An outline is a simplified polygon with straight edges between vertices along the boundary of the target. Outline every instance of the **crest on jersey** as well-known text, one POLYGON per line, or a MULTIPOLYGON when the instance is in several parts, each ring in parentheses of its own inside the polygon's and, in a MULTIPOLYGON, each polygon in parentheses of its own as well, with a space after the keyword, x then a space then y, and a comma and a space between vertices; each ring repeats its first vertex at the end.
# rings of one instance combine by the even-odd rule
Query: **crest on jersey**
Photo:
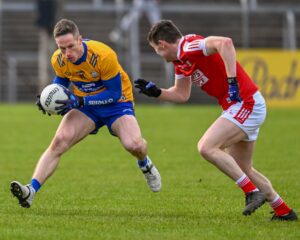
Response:
POLYGON ((86 77, 84 75, 84 71, 80 70, 81 71, 77 71, 76 74, 79 75, 80 78, 82 79, 86 79, 86 77))
POLYGON ((71 73, 68 71, 66 71, 65 74, 68 78, 71 77, 71 73))
POLYGON ((90 73, 92 78, 98 78, 99 77, 99 73, 95 71, 94 71, 90 73))
POLYGON ((184 71, 189 71, 192 66, 192 65, 189 61, 188 59, 187 61, 179 65, 178 64, 178 68, 183 70, 184 71))

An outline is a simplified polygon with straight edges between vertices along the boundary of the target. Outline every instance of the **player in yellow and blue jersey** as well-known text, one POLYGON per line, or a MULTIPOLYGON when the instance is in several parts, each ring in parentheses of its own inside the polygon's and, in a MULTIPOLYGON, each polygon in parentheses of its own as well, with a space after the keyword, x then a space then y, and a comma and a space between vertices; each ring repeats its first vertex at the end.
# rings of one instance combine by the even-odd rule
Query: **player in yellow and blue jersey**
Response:
MULTIPOLYGON (((109 47, 101 42, 90 40, 83 40, 75 23, 72 20, 62 19, 56 25, 54 29, 54 38, 58 47, 51 59, 52 65, 55 71, 56 75, 53 82, 63 85, 66 93, 69 97, 67 100, 59 101, 62 105, 59 109, 59 114, 63 115, 62 120, 50 145, 40 158, 35 170, 30 184, 23 185, 16 181, 11 182, 11 190, 13 195, 18 198, 20 205, 27 208, 31 206, 35 194, 45 182, 55 171, 62 155, 78 142, 87 136, 91 133, 96 133, 102 126, 106 125, 111 133, 119 138, 124 148, 137 158, 138 165, 142 171, 150 188, 154 192, 158 192, 161 188, 161 178, 158 171, 151 161, 147 154, 147 147, 146 142, 142 137, 140 129, 134 114, 132 86, 128 76, 119 64, 116 53, 109 47), (67 90, 72 85, 73 91, 67 90)), ((38 98, 37 106, 45 113, 38 98)))

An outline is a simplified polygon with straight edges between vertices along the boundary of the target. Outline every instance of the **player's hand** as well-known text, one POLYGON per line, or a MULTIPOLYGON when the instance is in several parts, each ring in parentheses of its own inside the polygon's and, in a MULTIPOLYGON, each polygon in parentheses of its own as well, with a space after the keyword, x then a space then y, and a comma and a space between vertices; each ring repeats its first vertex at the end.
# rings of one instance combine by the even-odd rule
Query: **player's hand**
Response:
POLYGON ((55 108, 56 110, 60 110, 56 113, 59 115, 64 115, 72 109, 75 108, 79 108, 83 106, 83 98, 77 96, 67 89, 64 89, 64 91, 68 97, 68 99, 66 100, 56 100, 55 102, 58 104, 63 104, 60 106, 55 108))
POLYGON ((45 111, 45 110, 42 106, 40 100, 40 95, 37 95, 37 99, 35 104, 36 104, 39 110, 42 111, 43 114, 49 114, 47 115, 51 116, 51 114, 45 111))
POLYGON ((239 85, 237 80, 236 77, 230 77, 229 79, 228 77, 229 89, 228 91, 229 95, 229 99, 232 101, 241 102, 242 100, 239 93, 239 85))
POLYGON ((139 89, 139 93, 142 93, 148 96, 153 97, 159 97, 161 94, 161 89, 156 86, 153 82, 144 80, 145 79, 138 79, 134 81, 135 87, 139 89))

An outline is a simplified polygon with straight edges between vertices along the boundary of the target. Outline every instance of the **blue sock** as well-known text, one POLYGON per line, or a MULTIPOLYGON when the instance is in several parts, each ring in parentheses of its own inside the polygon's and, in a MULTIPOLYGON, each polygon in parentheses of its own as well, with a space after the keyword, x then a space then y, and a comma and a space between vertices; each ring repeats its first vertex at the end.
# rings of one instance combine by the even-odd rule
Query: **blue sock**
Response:
POLYGON ((148 157, 146 156, 147 157, 143 160, 138 160, 138 166, 141 168, 147 166, 148 162, 148 157))
POLYGON ((31 186, 34 188, 35 192, 38 192, 39 188, 40 190, 41 185, 38 181, 37 179, 32 179, 31 182, 31 186))

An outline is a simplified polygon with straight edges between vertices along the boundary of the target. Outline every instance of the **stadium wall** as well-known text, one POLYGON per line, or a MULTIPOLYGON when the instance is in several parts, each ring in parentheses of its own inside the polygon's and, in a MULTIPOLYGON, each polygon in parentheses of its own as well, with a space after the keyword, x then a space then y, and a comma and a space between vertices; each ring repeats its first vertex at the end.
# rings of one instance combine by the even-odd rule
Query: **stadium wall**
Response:
MULTIPOLYGON (((0 80, 0 101, 8 102, 9 85, 8 81, 12 62, 16 60, 15 64, 16 73, 15 82, 17 102, 33 102, 38 91, 38 36, 39 30, 36 25, 37 13, 33 6, 36 1, 30 0, 26 1, 16 0, 4 0, 3 3, 16 3, 15 8, 3 8, 1 25, 2 29, 0 52, 1 63, 0 80)), ((240 8, 237 0, 203 1, 189 0, 184 2, 186 7, 179 11, 174 8, 174 4, 182 4, 182 1, 161 1, 162 16, 166 19, 172 19, 182 30, 183 34, 196 33, 204 36, 213 35, 222 35, 232 37, 237 48, 242 48, 244 44, 243 33, 243 18, 240 11, 231 11, 227 10, 240 8), (214 11, 214 6, 224 5, 224 12, 214 11)), ((74 8, 75 4, 83 4, 82 7, 93 0, 77 0, 73 1, 65 0, 69 7, 62 10, 62 16, 73 19, 79 26, 84 37, 100 40, 108 44, 119 52, 120 59, 126 69, 130 74, 130 70, 125 63, 131 61, 123 50, 119 51, 118 47, 108 39, 108 35, 116 24, 117 14, 115 10, 109 7, 113 1, 103 0, 103 4, 107 4, 105 8, 74 8)), ((257 2, 262 5, 264 10, 249 12, 249 49, 278 49, 273 53, 280 55, 280 51, 284 46, 285 11, 276 8, 272 11, 267 11, 266 5, 275 7, 283 1, 268 0, 257 2)), ((157 83, 161 86, 166 87, 171 84, 172 80, 165 81, 164 64, 148 45, 146 41, 146 36, 150 26, 147 19, 143 16, 140 21, 139 27, 141 56, 141 76, 157 83)), ((286 10, 294 10, 296 23, 296 40, 300 43, 300 14, 298 1, 284 1, 286 10)), ((216 103, 197 88, 193 88, 190 103, 216 103)), ((273 63, 266 60, 270 65, 269 70, 276 74, 276 79, 281 79, 287 70, 275 71, 279 69, 289 69, 290 63, 280 63, 278 67, 273 69, 273 63)), ((153 103, 157 101, 136 94, 137 101, 153 103)), ((297 69, 295 79, 299 79, 299 73, 297 69)), ((49 77, 54 73, 49 69, 49 77)))

